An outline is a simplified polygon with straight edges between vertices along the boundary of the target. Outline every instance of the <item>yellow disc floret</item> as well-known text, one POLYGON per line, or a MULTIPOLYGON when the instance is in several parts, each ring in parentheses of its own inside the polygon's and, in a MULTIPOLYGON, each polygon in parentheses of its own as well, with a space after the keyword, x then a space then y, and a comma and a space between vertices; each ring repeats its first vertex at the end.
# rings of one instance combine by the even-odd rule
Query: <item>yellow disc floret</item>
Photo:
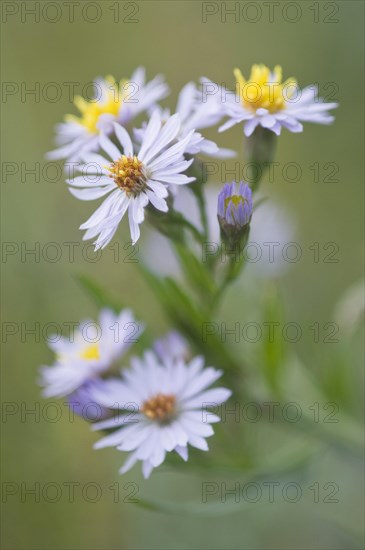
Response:
POLYGON ((127 157, 126 155, 122 155, 118 160, 113 162, 107 168, 118 187, 127 193, 127 195, 131 195, 136 196, 147 188, 147 180, 143 163, 135 156, 131 157, 127 157))
POLYGON ((234 74, 237 82, 236 87, 236 91, 239 96, 244 107, 254 111, 260 108, 264 108, 273 113, 281 110, 285 108, 286 100, 292 96, 297 86, 297 82, 294 78, 290 78, 282 83, 282 67, 276 66, 272 73, 269 68, 262 64, 252 66, 250 77, 246 80, 239 69, 234 69, 234 74))
POLYGON ((80 112, 82 116, 68 115, 65 116, 65 122, 69 121, 76 122, 84 126, 90 133, 94 134, 99 132, 97 125, 99 119, 101 115, 106 114, 117 116, 124 100, 128 94, 129 83, 125 80, 121 80, 118 85, 112 76, 107 76, 103 82, 102 93, 99 85, 96 90, 97 94, 95 100, 86 100, 80 96, 74 97, 74 104, 80 112))

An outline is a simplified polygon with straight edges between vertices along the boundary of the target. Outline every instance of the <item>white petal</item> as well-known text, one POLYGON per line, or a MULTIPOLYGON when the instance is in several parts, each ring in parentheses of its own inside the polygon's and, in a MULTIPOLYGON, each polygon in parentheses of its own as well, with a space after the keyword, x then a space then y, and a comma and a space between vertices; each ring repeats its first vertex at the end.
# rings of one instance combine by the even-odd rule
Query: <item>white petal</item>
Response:
POLYGON ((219 127, 218 132, 220 133, 225 131, 229 129, 235 125, 241 122, 242 120, 238 119, 234 119, 232 118, 219 127))
POLYGON ((143 460, 142 469, 143 476, 146 480, 147 479, 149 478, 152 471, 153 471, 154 467, 149 461, 145 460, 144 462, 143 460))
POLYGON ((276 121, 275 117, 271 115, 266 115, 261 118, 260 123, 262 127, 270 129, 275 125, 276 121))
POLYGON ((154 193, 151 191, 147 190, 147 195, 152 205, 157 209, 161 211, 166 212, 168 211, 168 206, 164 198, 159 197, 154 193))
POLYGON ((129 205, 128 212, 129 223, 132 242, 133 245, 137 242, 140 236, 140 229, 138 223, 134 220, 133 215, 133 211, 131 207, 131 205, 129 205))
POLYGON ((113 161, 115 161, 121 157, 121 153, 114 143, 103 133, 101 133, 99 137, 99 140, 101 148, 108 154, 113 161))
POLYGON ((175 144, 170 147, 157 157, 153 162, 149 164, 149 168, 153 171, 160 169, 166 166, 167 167, 178 159, 184 160, 183 155, 186 146, 189 142, 194 132, 193 129, 184 139, 180 140, 175 144))
POLYGON ((188 177, 184 174, 166 175, 162 172, 156 171, 154 175, 155 180, 169 184, 182 185, 190 183, 196 180, 196 178, 194 177, 188 177))
POLYGON ((187 461, 188 459, 188 448, 186 447, 180 446, 176 446, 174 450, 175 450, 184 461, 187 461))
POLYGON ((180 398, 186 399, 190 397, 195 395, 203 390, 213 383, 222 376, 222 371, 217 370, 212 368, 206 368, 190 382, 182 393, 180 398))
POLYGON ((209 404, 213 405, 218 405, 224 402, 229 398, 232 393, 231 391, 225 388, 214 388, 201 393, 196 396, 189 399, 185 402, 184 407, 185 410, 197 408, 200 408, 209 404))
POLYGON ((123 474, 130 470, 134 465, 137 462, 138 458, 136 457, 136 453, 132 453, 126 460, 122 468, 121 467, 119 471, 122 475, 123 474))
POLYGON ((88 174, 109 174, 106 167, 110 165, 110 161, 98 154, 94 153, 86 153, 82 155, 85 165, 80 167, 84 176, 88 174))
POLYGON ((133 156, 134 152, 133 151, 133 146, 132 142, 128 133, 123 126, 119 125, 121 124, 114 123, 114 129, 117 137, 119 141, 123 148, 123 153, 127 156, 133 156))
POLYGON ((168 191, 166 186, 159 182, 154 180, 148 180, 147 184, 150 189, 159 197, 164 198, 168 196, 168 191))
POLYGON ((108 214, 113 205, 114 202, 117 198, 120 192, 119 189, 115 189, 105 200, 92 215, 87 221, 80 226, 80 229, 87 229, 96 225, 103 221, 108 214))
POLYGON ((115 189, 95 211, 86 222, 80 225, 80 229, 88 229, 97 225, 105 219, 108 215, 116 200, 120 193, 119 189, 115 189))
POLYGON ((180 173, 185 171, 194 161, 194 159, 191 159, 188 161, 183 160, 182 162, 176 163, 167 168, 163 169, 163 174, 168 175, 172 175, 180 173))
POLYGON ((97 179, 94 175, 92 178, 84 176, 78 176, 72 179, 65 180, 69 185, 80 188, 100 186, 111 185, 112 183, 115 187, 115 184, 111 178, 103 175, 104 176, 98 176, 97 179))
POLYGON ((143 222, 144 218, 144 209, 142 205, 139 197, 137 197, 131 201, 131 205, 133 216, 134 221, 138 223, 139 224, 143 222))
POLYGON ((183 414, 180 418, 181 423, 186 430, 189 435, 192 434, 204 437, 208 437, 214 434, 214 430, 208 423, 204 423, 201 421, 192 420, 183 414))
POLYGON ((146 128, 141 148, 138 154, 138 158, 142 161, 144 161, 144 156, 146 152, 155 140, 160 130, 161 126, 161 119, 159 113, 156 111, 154 111, 146 128))
POLYGON ((116 187, 112 184, 107 187, 100 188, 100 187, 84 189, 77 189, 70 187, 69 188, 70 193, 77 198, 84 201, 93 200, 100 198, 111 192, 111 190, 116 187))
POLYGON ((194 435, 190 435, 189 438, 189 444, 194 447, 200 449, 198 450, 207 451, 209 450, 208 445, 204 438, 194 435))
POLYGON ((151 145, 143 160, 146 164, 163 149, 176 138, 180 129, 180 118, 177 113, 169 118, 165 124, 162 128, 157 138, 151 145))
POLYGON ((244 132, 246 136, 247 137, 251 136, 255 129, 259 123, 259 119, 257 118, 253 118, 245 122, 244 131, 244 132))

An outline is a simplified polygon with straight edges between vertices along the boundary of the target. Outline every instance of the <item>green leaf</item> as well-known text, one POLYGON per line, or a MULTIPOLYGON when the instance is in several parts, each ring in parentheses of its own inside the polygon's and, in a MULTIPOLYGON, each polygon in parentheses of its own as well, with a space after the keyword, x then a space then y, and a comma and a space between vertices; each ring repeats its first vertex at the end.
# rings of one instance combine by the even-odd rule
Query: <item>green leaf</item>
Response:
POLYGON ((147 510, 155 512, 164 513, 170 515, 204 517, 221 516, 229 514, 230 515, 235 512, 242 512, 242 509, 252 509, 252 505, 248 502, 244 502, 236 503, 233 499, 233 502, 223 502, 216 501, 204 503, 194 502, 183 502, 177 503, 170 501, 162 501, 151 499, 143 499, 139 498, 136 505, 147 510))
POLYGON ((217 293, 217 287, 210 273, 207 269, 207 264, 205 264, 196 257, 193 252, 178 243, 175 243, 175 249, 186 277, 192 286, 200 292, 205 298, 210 299, 217 293))
POLYGON ((87 275, 81 274, 76 274, 74 276, 78 282, 84 289, 93 300, 98 308, 108 307, 114 310, 114 312, 119 313, 126 306, 118 299, 113 296, 106 290, 97 282, 87 275))
POLYGON ((228 349, 220 339, 218 331, 211 330, 208 339, 204 337, 206 327, 214 328, 216 324, 210 320, 181 287, 171 278, 160 279, 144 266, 140 264, 140 268, 149 286, 157 296, 174 326, 190 339, 199 353, 204 355, 208 363, 217 367, 225 370, 227 380, 232 378, 232 382, 237 380, 236 375, 242 380, 243 370, 243 366, 242 361, 236 361, 231 355, 228 349))
POLYGON ((262 349, 262 358, 263 374, 270 389, 276 394, 280 394, 281 380, 283 372, 283 365, 285 364, 286 350, 283 338, 281 336, 281 332, 284 322, 283 309, 276 288, 270 284, 266 289, 263 295, 263 318, 266 323, 270 323, 267 328, 268 331, 263 340, 262 349))
MULTIPOLYGON (((275 479, 285 478, 288 474, 288 472, 301 470, 308 462, 312 457, 322 449, 321 445, 314 448, 308 448, 308 445, 304 444, 293 447, 292 445, 275 453, 266 460, 258 464, 250 471, 241 472, 242 478, 240 483, 265 480, 275 475, 275 479)), ((163 501, 146 498, 139 498, 136 504, 142 508, 150 511, 164 513, 170 515, 191 515, 201 517, 209 517, 226 515, 245 510, 252 509, 252 504, 243 499, 236 502, 233 494, 232 499, 222 502, 216 499, 209 502, 199 502, 195 501, 181 502, 163 501)), ((224 473, 218 469, 214 477, 218 478, 224 473)), ((237 480, 238 471, 231 472, 237 480)), ((210 477, 213 471, 209 471, 210 477)))

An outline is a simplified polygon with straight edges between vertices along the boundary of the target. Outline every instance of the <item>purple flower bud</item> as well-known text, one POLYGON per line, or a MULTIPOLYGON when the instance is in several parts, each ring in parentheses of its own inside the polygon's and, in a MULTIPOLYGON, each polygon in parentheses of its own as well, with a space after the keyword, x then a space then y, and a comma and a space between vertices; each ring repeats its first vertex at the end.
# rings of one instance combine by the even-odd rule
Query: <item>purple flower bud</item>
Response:
POLYGON ((67 397, 68 406, 73 412, 87 421, 92 422, 103 420, 110 415, 110 412, 104 407, 98 404, 92 397, 92 393, 98 386, 101 382, 97 379, 84 384, 67 397))
POLYGON ((232 182, 231 184, 227 183, 224 186, 218 197, 218 219, 223 235, 232 241, 239 241, 248 228, 251 220, 253 207, 252 200, 252 192, 249 186, 241 181, 237 192, 236 183, 232 182))
POLYGON ((164 363, 171 361, 173 362, 181 360, 189 360, 191 353, 188 343, 185 339, 179 332, 175 331, 171 331, 164 336, 165 337, 159 339, 154 342, 154 350, 160 360, 164 363))

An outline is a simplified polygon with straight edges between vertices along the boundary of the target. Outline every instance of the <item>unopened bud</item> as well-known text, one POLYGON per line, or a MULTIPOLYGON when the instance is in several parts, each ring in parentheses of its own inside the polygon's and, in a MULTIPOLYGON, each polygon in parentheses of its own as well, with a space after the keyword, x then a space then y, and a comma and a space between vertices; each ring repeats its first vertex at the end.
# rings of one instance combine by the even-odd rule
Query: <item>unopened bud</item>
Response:
POLYGON ((220 225, 222 240, 226 243, 231 245, 239 243, 246 244, 249 230, 249 225, 251 220, 253 207, 252 200, 252 192, 249 186, 242 181, 237 192, 235 181, 230 184, 226 183, 218 197, 218 220, 220 225))

